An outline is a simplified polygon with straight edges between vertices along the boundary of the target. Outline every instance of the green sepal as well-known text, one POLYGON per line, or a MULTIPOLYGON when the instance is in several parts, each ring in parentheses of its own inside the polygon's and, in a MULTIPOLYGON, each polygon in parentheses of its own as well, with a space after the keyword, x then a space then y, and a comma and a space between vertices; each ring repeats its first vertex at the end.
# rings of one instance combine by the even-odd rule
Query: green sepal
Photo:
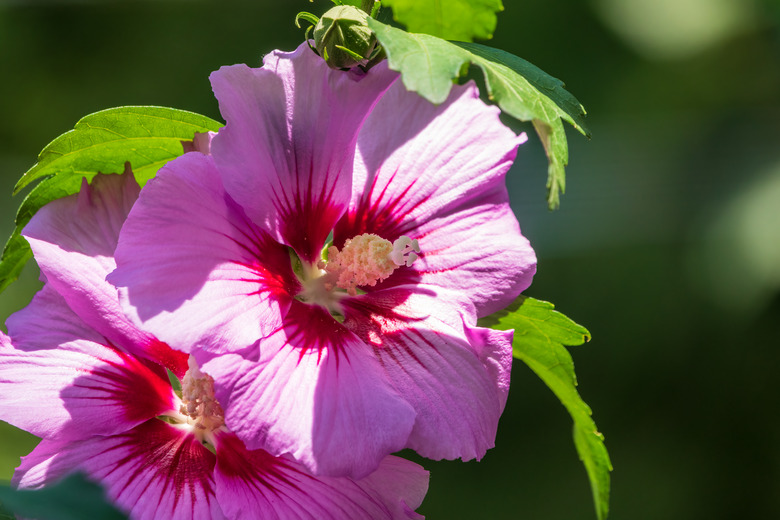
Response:
POLYGON ((317 52, 326 62, 330 68, 339 69, 348 69, 366 64, 375 50, 376 44, 376 37, 366 23, 369 16, 366 12, 354 6, 345 5, 331 8, 320 17, 313 30, 314 46, 317 52))

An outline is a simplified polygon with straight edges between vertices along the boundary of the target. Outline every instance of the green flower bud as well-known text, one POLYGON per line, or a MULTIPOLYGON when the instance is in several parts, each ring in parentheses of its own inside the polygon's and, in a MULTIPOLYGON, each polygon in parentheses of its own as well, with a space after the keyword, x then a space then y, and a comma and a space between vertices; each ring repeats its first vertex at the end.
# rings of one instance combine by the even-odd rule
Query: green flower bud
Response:
POLYGON ((334 7, 327 11, 319 20, 314 29, 314 35, 315 47, 328 66, 335 69, 346 69, 367 63, 376 46, 376 37, 367 24, 368 14, 358 8, 348 5, 334 7))

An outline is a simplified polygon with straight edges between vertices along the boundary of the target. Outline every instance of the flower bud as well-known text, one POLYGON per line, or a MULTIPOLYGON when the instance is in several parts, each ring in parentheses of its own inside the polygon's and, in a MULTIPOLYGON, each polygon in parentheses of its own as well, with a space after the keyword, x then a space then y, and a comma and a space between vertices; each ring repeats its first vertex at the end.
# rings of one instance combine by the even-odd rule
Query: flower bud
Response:
POLYGON ((376 37, 367 24, 368 14, 352 5, 335 6, 327 11, 319 20, 314 29, 315 48, 330 67, 336 69, 346 69, 367 63, 376 46, 376 37))

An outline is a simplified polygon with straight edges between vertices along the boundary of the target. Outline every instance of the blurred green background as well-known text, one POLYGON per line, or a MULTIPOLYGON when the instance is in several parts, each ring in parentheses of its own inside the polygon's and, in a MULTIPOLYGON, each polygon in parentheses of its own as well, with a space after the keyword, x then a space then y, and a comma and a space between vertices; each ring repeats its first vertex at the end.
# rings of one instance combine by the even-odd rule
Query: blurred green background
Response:
MULTIPOLYGON (((770 0, 506 0, 493 43, 560 77, 588 109, 591 142, 571 131, 568 188, 558 212, 548 212, 543 198, 547 159, 534 135, 521 149, 508 181, 520 225, 539 253, 539 272, 528 295, 555 302, 559 310, 591 329, 593 342, 573 350, 582 395, 592 408, 614 462, 612 518, 637 520, 758 519, 780 518, 780 391, 776 382, 780 365, 780 94, 780 5, 770 0)), ((326 1, 163 0, 150 1, 0 0, 0 198, 0 236, 9 236, 18 199, 9 197, 13 184, 50 140, 73 127, 81 116, 108 107, 132 104, 157 104, 192 110, 220 119, 207 74, 226 63, 260 64, 261 55, 275 48, 293 49, 304 37, 292 24, 297 10, 324 11, 326 1)), ((432 519, 595 519, 587 479, 572 444, 570 417, 531 371, 516 363, 510 397, 495 447, 480 463, 423 462, 432 471, 430 492, 420 511, 432 519)), ((19 457, 33 447, 36 440, 3 424, 0 430, 0 481, 9 479, 19 457)), ((0 319, 25 305, 38 285, 33 267, 0 297, 0 319)))

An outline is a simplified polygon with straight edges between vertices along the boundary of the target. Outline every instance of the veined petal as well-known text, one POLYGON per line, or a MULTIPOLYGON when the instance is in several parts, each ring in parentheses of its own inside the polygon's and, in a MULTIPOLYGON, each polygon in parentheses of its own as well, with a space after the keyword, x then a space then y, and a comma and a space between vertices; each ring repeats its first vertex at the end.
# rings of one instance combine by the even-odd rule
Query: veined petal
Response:
POLYGON ((435 218, 419 223, 413 228, 403 233, 417 240, 423 250, 418 259, 408 268, 396 270, 394 275, 376 288, 416 283, 441 287, 445 289, 458 291, 468 296, 474 305, 476 318, 488 315, 505 307, 530 286, 536 270, 536 256, 528 240, 520 234, 517 221, 508 203, 503 184, 453 211, 442 212, 435 218))
POLYGON ((525 135, 517 136, 500 122, 498 107, 487 107, 479 98, 474 84, 454 87, 447 101, 437 107, 407 90, 399 82, 390 88, 367 119, 360 134, 353 178, 353 195, 348 212, 339 222, 334 233, 334 245, 340 248, 346 239, 364 233, 373 233, 392 241, 403 235, 419 240, 422 257, 408 269, 400 269, 380 287, 417 282, 463 291, 468 294, 480 317, 504 307, 529 285, 535 270, 536 258, 528 242, 523 236, 509 206, 504 178, 515 157, 517 146, 525 140, 525 135))
POLYGON ((228 193, 242 206, 253 221, 260 224, 278 240, 294 248, 303 260, 315 263, 326 239, 336 221, 346 208, 350 198, 352 164, 357 134, 364 119, 383 92, 398 76, 382 64, 362 76, 332 70, 304 44, 292 53, 273 52, 265 56, 263 68, 255 69, 242 65, 223 67, 211 75, 212 86, 227 124, 213 140, 211 150, 228 193))
POLYGON ((192 345, 204 345, 220 351, 241 350, 277 328, 293 294, 298 290, 298 282, 293 273, 287 248, 277 243, 266 233, 250 222, 242 211, 224 191, 211 157, 198 153, 189 153, 165 165, 143 191, 123 227, 116 253, 117 269, 107 279, 119 287, 126 312, 137 323, 177 349, 189 351, 192 345))
POLYGON ((217 496, 225 514, 233 520, 250 520, 259 517, 270 520, 365 520, 422 518, 413 511, 421 504, 428 488, 428 472, 416 464, 396 457, 385 457, 375 472, 360 480, 331 477, 314 477, 307 472, 304 467, 288 457, 275 457, 262 450, 248 451, 238 438, 231 434, 223 434, 218 438, 215 478, 217 496))
POLYGON ((22 232, 30 244, 36 260, 48 284, 61 294, 72 310, 87 324, 117 346, 133 354, 162 364, 176 373, 186 370, 186 354, 173 350, 150 334, 141 331, 128 320, 121 308, 116 288, 105 280, 106 276, 115 269, 114 254, 120 230, 140 190, 129 168, 121 175, 97 175, 90 186, 84 180, 79 194, 52 201, 37 212, 22 232))
POLYGON ((195 355, 203 370, 215 379, 215 395, 223 407, 227 426, 252 449, 262 448, 277 456, 288 452, 317 475, 363 477, 375 470, 384 456, 405 447, 414 419, 414 412, 392 387, 370 348, 332 318, 324 309, 295 301, 285 320, 285 327, 259 343, 259 360, 251 359, 247 353, 215 356, 196 351, 195 355))
POLYGON ((508 396, 510 385, 510 377, 513 357, 512 352, 512 345, 514 330, 503 331, 486 328, 469 326, 464 320, 463 326, 466 336, 485 367, 490 379, 495 385, 498 391, 500 412, 503 412, 508 396))
POLYGON ((29 305, 7 319, 10 337, 0 336, 0 418, 40 437, 80 439, 95 435, 108 435, 124 431, 175 407, 174 397, 165 370, 157 365, 146 363, 113 347, 101 336, 81 321, 57 292, 47 285, 37 294, 29 305))
POLYGON ((225 519, 215 497, 213 476, 215 457, 191 435, 157 419, 153 419, 123 434, 105 437, 96 436, 73 443, 43 440, 30 455, 24 457, 12 481, 21 488, 38 488, 54 481, 73 471, 82 471, 105 487, 109 498, 120 508, 128 513, 133 520, 225 519))
POLYGON ((345 325, 359 337, 374 347, 374 351, 393 386, 414 409, 417 414, 414 427, 407 446, 423 456, 434 459, 479 459, 494 445, 499 416, 505 403, 511 364, 511 344, 505 337, 471 332, 464 328, 464 322, 473 312, 466 297, 431 286, 416 286, 395 287, 345 300, 345 325))

